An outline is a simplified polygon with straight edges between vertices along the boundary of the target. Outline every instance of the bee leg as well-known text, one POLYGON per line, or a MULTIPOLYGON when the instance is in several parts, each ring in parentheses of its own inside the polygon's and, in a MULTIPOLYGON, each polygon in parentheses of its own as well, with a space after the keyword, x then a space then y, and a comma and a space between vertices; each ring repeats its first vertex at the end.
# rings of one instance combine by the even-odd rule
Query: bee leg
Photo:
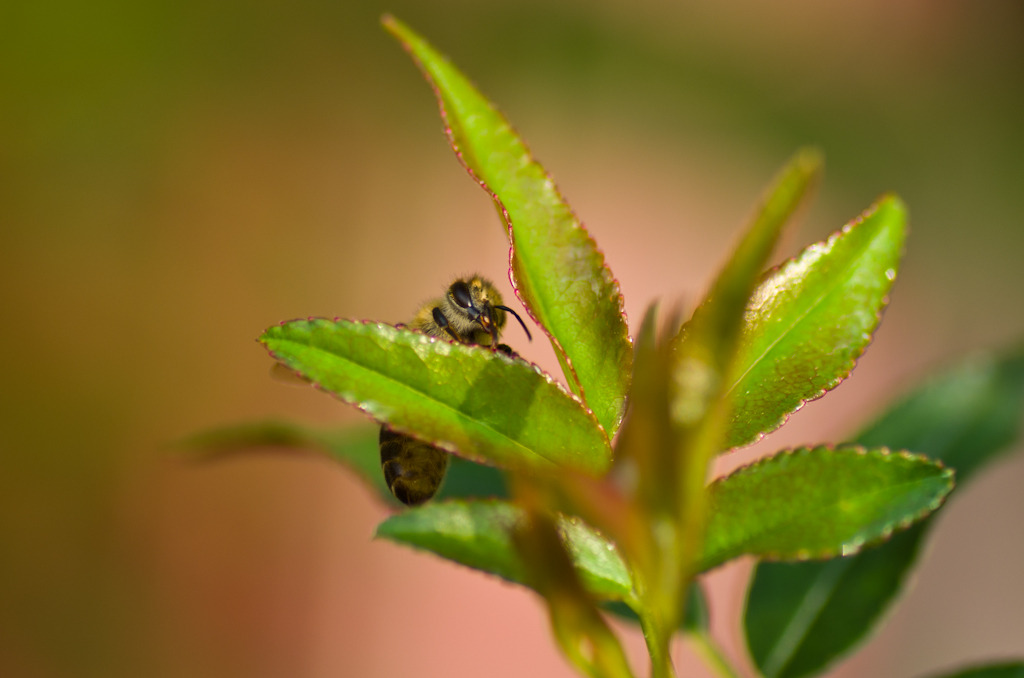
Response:
POLYGON ((494 346, 495 350, 503 353, 511 357, 518 357, 518 355, 511 347, 503 343, 501 343, 494 346))
POLYGON ((485 326, 491 337, 490 346, 495 346, 498 342, 498 329, 494 319, 493 309, 488 305, 485 312, 485 316, 487 319, 485 326))
POLYGON ((445 316, 439 307, 434 307, 432 310, 432 316, 434 321, 440 329, 444 330, 454 340, 459 341, 459 337, 455 333, 449 325, 448 319, 445 316))

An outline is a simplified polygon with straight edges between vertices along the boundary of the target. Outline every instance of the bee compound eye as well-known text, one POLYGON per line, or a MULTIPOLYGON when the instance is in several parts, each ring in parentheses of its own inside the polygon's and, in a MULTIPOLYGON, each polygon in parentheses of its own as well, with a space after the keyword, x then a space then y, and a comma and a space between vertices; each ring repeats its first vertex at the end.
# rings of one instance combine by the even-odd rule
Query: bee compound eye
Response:
POLYGON ((457 305, 463 308, 470 308, 473 304, 471 292, 469 287, 465 281, 459 280, 452 284, 450 288, 450 293, 457 305))
POLYGON ((449 324, 447 317, 443 313, 439 307, 434 307, 432 310, 432 318, 439 328, 447 329, 449 324))

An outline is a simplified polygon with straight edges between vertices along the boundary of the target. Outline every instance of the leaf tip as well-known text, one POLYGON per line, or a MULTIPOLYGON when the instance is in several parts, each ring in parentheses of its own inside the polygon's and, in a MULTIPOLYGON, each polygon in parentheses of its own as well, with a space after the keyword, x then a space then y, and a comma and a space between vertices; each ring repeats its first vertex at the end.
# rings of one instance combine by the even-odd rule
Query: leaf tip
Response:
POLYGON ((882 194, 872 207, 870 212, 889 212, 895 218, 901 229, 905 229, 908 216, 908 209, 905 203, 899 195, 894 192, 887 192, 882 194))
POLYGON ((820 148, 813 146, 806 146, 798 149, 795 160, 797 165, 803 169, 808 174, 819 174, 823 171, 824 165, 824 153, 820 148))
POLYGON ((386 13, 381 16, 380 22, 383 28, 407 48, 416 36, 409 27, 390 13, 386 13))

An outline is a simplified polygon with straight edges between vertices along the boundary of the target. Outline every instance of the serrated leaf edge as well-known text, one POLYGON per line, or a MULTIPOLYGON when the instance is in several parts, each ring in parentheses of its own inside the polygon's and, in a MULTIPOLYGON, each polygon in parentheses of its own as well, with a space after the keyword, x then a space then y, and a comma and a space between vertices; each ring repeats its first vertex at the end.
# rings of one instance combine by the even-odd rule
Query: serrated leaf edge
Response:
POLYGON ((814 560, 827 560, 839 556, 850 556, 860 552, 863 548, 887 541, 896 532, 908 528, 941 507, 955 488, 955 470, 947 467, 939 460, 933 459, 925 455, 905 450, 893 451, 886 447, 868 448, 858 445, 841 445, 823 444, 821 445, 789 448, 739 467, 709 484, 708 489, 726 480, 737 473, 770 463, 780 456, 806 455, 823 451, 837 452, 854 452, 862 456, 875 455, 885 458, 900 458, 927 463, 937 467, 943 471, 942 477, 946 482, 946 491, 931 501, 926 507, 902 520, 895 521, 883 527, 879 535, 875 538, 848 545, 844 544, 836 549, 825 549, 818 551, 802 550, 794 553, 770 552, 744 555, 753 555, 762 560, 781 562, 800 562, 814 560))
MULTIPOLYGON (((572 392, 540 366, 519 356, 510 356, 483 346, 468 344, 426 334, 418 329, 371 320, 358 320, 336 317, 331 318, 310 316, 280 322, 267 328, 257 339, 271 357, 302 379, 307 381, 315 388, 356 409, 376 423, 387 426, 396 432, 410 436, 468 460, 492 466, 497 466, 492 459, 475 456, 458 449, 448 441, 432 439, 406 427, 398 426, 376 416, 363 404, 367 401, 347 397, 331 390, 292 367, 276 352, 266 346, 265 338, 268 332, 277 327, 284 327, 293 323, 312 323, 316 322, 337 323, 346 323, 385 328, 420 337, 422 343, 447 343, 455 350, 484 351, 509 364, 518 363, 525 365, 576 403, 595 427, 602 433, 602 437, 609 446, 607 433, 599 423, 594 413, 579 396, 572 392)), ((555 466, 556 464, 528 449, 531 456, 555 466)), ((495 431, 498 435, 507 438, 505 434, 495 431)), ((435 400, 423 394, 426 399, 435 400)), ((511 441, 522 447, 517 441, 511 441)))
MULTIPOLYGON (((884 313, 890 302, 890 294, 895 281, 895 276, 890 281, 888 289, 881 299, 875 314, 874 322, 866 331, 868 339, 856 354, 851 357, 848 368, 845 373, 832 380, 812 395, 801 399, 793 409, 783 414, 777 422, 766 430, 761 431, 748 442, 723 450, 728 451, 748 447, 760 441, 786 424, 792 416, 801 410, 807 404, 823 397, 851 376, 861 358, 874 341, 875 335, 882 321, 884 313)), ((829 249, 838 240, 864 221, 883 203, 894 199, 897 203, 903 204, 895 194, 884 194, 869 207, 856 217, 831 233, 826 239, 813 243, 794 256, 766 271, 756 289, 767 280, 784 268, 796 264, 805 256, 818 249, 829 249)), ((904 244, 897 255, 897 268, 906 248, 904 244)), ((743 375, 729 387, 727 394, 732 392, 741 380, 743 375)))
MULTIPOLYGON (((562 344, 548 329, 535 313, 530 303, 524 297, 514 271, 515 247, 514 226, 507 207, 497 194, 469 165, 455 136, 443 94, 429 71, 413 49, 400 37, 396 35, 401 46, 409 55, 423 75, 434 95, 442 120, 445 134, 458 161, 470 176, 492 199, 498 208, 504 222, 509 240, 508 269, 508 279, 515 295, 536 325, 540 327, 559 353, 582 399, 586 401, 586 394, 570 357, 562 344)), ((554 194, 572 217, 572 229, 583 234, 584 239, 598 259, 603 287, 607 286, 611 298, 623 320, 624 337, 631 348, 632 341, 628 331, 628 320, 620 284, 608 266, 606 257, 575 211, 565 199, 557 185, 542 164, 538 161, 523 137, 504 115, 468 76, 462 74, 487 105, 522 145, 528 163, 539 168, 554 194)), ((382 21, 385 27, 390 30, 390 23, 397 20, 386 14, 382 21)), ((619 412, 620 425, 623 413, 619 412)), ((438 52, 447 61, 448 57, 438 52)))
MULTIPOLYGON (((406 514, 439 506, 450 505, 457 505, 469 508, 473 504, 485 504, 508 507, 517 513, 512 522, 501 526, 508 531, 522 520, 522 508, 507 500, 491 498, 482 498, 469 501, 462 499, 448 499, 431 503, 422 507, 408 508, 402 514, 406 514)), ((443 555, 425 546, 399 539, 380 532, 383 522, 377 525, 373 539, 385 539, 397 544, 453 562, 462 567, 484 573, 490 576, 530 588, 526 582, 508 578, 498 573, 468 565, 443 555)), ((578 517, 558 513, 556 519, 556 528, 564 546, 571 557, 575 555, 568 541, 567 525, 581 525, 607 542, 625 564, 617 545, 601 531, 578 517)), ((606 577, 593 577, 593 572, 576 567, 574 559, 574 566, 577 571, 602 581, 615 582, 617 581, 606 577)), ((624 598, 617 598, 600 597, 601 601, 624 601, 624 598)), ((514 552, 514 558, 520 558, 519 554, 514 552)), ((631 576, 627 568, 627 576, 631 576)), ((592 596, 597 594, 591 591, 592 596)))
MULTIPOLYGON (((429 548, 418 543, 413 543, 381 532, 381 527, 385 525, 386 520, 378 524, 373 536, 374 540, 383 539, 402 546, 407 547, 419 552, 424 552, 454 563, 462 567, 472 570, 516 584, 524 583, 492 571, 471 566, 443 555, 429 548)), ((407 508, 398 515, 407 515, 434 507, 449 505, 459 505, 468 507, 471 503, 457 498, 432 502, 423 506, 407 508)), ((518 510, 518 508, 506 501, 495 499, 480 499, 473 502, 479 504, 506 505, 518 510)), ((507 530, 513 527, 519 521, 520 517, 516 516, 511 524, 503 525, 507 530)), ((519 557, 516 552, 515 557, 519 557)))

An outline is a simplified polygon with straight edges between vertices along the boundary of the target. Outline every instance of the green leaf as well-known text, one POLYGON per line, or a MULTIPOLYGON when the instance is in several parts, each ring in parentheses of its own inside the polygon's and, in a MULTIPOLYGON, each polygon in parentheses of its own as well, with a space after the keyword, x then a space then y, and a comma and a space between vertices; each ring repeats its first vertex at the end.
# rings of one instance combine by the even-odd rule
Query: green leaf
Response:
POLYGON ((374 493, 389 504, 399 505, 388 489, 381 473, 377 440, 379 430, 375 427, 356 427, 334 431, 320 430, 287 421, 267 420, 226 426, 202 432, 192 436, 181 442, 182 446, 192 449, 199 453, 199 458, 208 460, 250 452, 257 448, 272 448, 293 453, 314 451, 326 454, 351 470, 370 487, 374 493))
POLYGON ((932 678, 1024 678, 1024 662, 1010 662, 974 667, 958 671, 954 673, 945 674, 933 676, 932 678))
POLYGON ((725 449, 737 448, 754 441, 778 427, 809 400, 819 397, 846 378, 877 328, 898 268, 906 232, 906 211, 897 198, 886 197, 824 242, 815 244, 768 276, 752 297, 746 318, 736 380, 730 387, 733 410, 725 449))
POLYGON ((695 571, 702 544, 708 511, 705 485, 709 461, 719 451, 729 403, 724 396, 729 376, 734 373, 738 342, 748 301, 787 221, 820 172, 821 158, 815 151, 803 150, 787 164, 764 195, 752 221, 715 280, 708 295, 685 326, 669 341, 653 341, 653 314, 648 313, 637 354, 636 387, 631 395, 634 404, 647 402, 646 407, 636 408, 622 439, 625 461, 634 461, 639 477, 636 487, 637 504, 645 510, 649 522, 662 527, 636 547, 619 537, 628 549, 644 594, 645 616, 656 620, 658 628, 647 628, 654 663, 668 656, 668 640, 681 611, 679 601, 695 571))
POLYGON ((676 338, 679 367, 676 374, 681 385, 672 405, 675 418, 686 426, 701 419, 710 405, 728 386, 727 379, 740 370, 738 343, 744 326, 744 312, 751 303, 751 296, 787 221, 820 176, 822 159, 814 149, 801 149, 778 174, 762 198, 749 227, 718 275, 708 295, 676 338))
POLYGON ((461 162, 492 197, 507 227, 512 246, 510 263, 517 294, 548 334, 572 389, 585 400, 611 438, 622 420, 631 371, 632 354, 619 287, 596 244, 560 195, 551 179, 502 115, 466 77, 420 36, 392 17, 384 17, 384 26, 404 45, 434 88, 451 143, 461 162))
POLYGON ((331 432, 317 430, 293 422, 276 420, 263 420, 219 427, 194 434, 179 442, 180 446, 196 451, 201 458, 215 458, 244 451, 251 448, 270 447, 303 449, 326 448, 335 443, 342 452, 341 457, 347 462, 349 442, 355 450, 377 436, 371 429, 363 427, 331 432))
POLYGON ((747 312, 737 380, 731 385, 732 413, 726 449, 751 443, 780 426, 792 412, 838 385, 853 369, 856 359, 864 352, 878 323, 896 274, 906 234, 906 210, 898 199, 889 195, 827 240, 813 245, 765 279, 754 294, 747 312))
POLYGON ((574 559, 567 551, 565 540, 556 524, 557 518, 542 508, 541 494, 519 486, 515 495, 521 500, 522 516, 516 523, 511 535, 514 546, 527 573, 527 582, 545 601, 553 634, 566 657, 582 674, 589 676, 608 676, 631 677, 632 673, 620 642, 599 610, 597 602, 584 586, 577 572, 574 559))
POLYGON ((782 563, 758 562, 748 596, 744 621, 749 651, 761 674, 767 678, 775 678, 817 675, 830 662, 864 635, 903 582, 907 569, 899 563, 910 563, 919 551, 924 522, 896 535, 879 547, 869 548, 851 557, 818 562, 782 563))
MULTIPOLYGON (((286 421, 263 421, 218 428, 195 435, 181 443, 185 446, 195 449, 208 459, 268 447, 290 450, 307 450, 321 452, 355 472, 381 500, 392 506, 402 506, 389 490, 383 478, 380 462, 378 438, 380 428, 363 426, 334 430, 321 430, 286 421)), ((454 456, 450 461, 444 483, 434 499, 463 498, 508 498, 508 489, 504 471, 454 456)))
POLYGON ((763 197, 752 221, 716 278, 707 297, 673 340, 674 362, 667 371, 671 379, 667 385, 673 444, 664 445, 656 464, 665 470, 657 477, 676 503, 674 520, 679 526, 679 549, 688 559, 700 553, 707 512, 705 486, 708 464, 721 447, 724 428, 730 410, 727 389, 731 376, 736 373, 739 346, 745 311, 758 280, 767 264, 787 220, 820 173, 821 159, 816 151, 806 149, 797 153, 777 176, 763 197))
MULTIPOLYGON (((636 506, 642 509, 644 522, 651 522, 656 515, 673 514, 678 494, 676 484, 676 443, 669 412, 668 393, 672 362, 670 347, 664 337, 658 338, 655 331, 657 306, 652 304, 646 311, 635 341, 634 373, 630 392, 630 413, 615 442, 615 463, 621 474, 636 478, 635 487, 629 488, 636 506)), ((667 331, 674 332, 679 320, 673 318, 665 322, 667 331)), ((619 542, 629 551, 628 542, 611 530, 619 542)), ((594 523, 600 527, 608 528, 598 521, 594 523)))
POLYGON ((275 358, 314 383, 394 429, 460 455, 506 467, 551 471, 560 466, 591 472, 602 472, 610 461, 610 445, 590 412, 544 373, 527 362, 481 347, 449 342, 388 325, 341 320, 313 319, 291 321, 268 329, 259 339, 275 358))
MULTIPOLYGON (((698 580, 692 580, 685 601, 685 610, 678 629, 687 632, 694 632, 698 631, 707 632, 710 628, 710 613, 706 595, 702 586, 698 580)), ((612 601, 602 604, 603 609, 619 618, 640 625, 640 619, 636 612, 624 601, 612 601)))
MULTIPOLYGON (((517 523, 523 519, 524 512, 513 504, 496 500, 452 501, 435 502, 390 517, 378 526, 377 536, 423 549, 464 565, 497 575, 510 581, 526 585, 529 580, 526 568, 522 562, 513 541, 512 533, 517 523)), ((557 527, 581 581, 586 590, 597 598, 605 600, 623 600, 631 594, 632 585, 628 570, 614 545, 599 533, 575 518, 560 518, 557 527)))
POLYGON ((709 520, 706 533, 702 569, 712 568, 740 555, 749 554, 777 560, 802 560, 852 554, 867 544, 887 538, 896 530, 905 528, 939 507, 953 485, 953 472, 924 457, 880 449, 816 447, 795 449, 759 461, 709 485, 709 520))
POLYGON ((471 461, 454 455, 450 461, 446 477, 435 499, 440 500, 462 498, 485 498, 504 499, 510 497, 506 473, 501 469, 471 461))
MULTIPOLYGON (((747 598, 744 622, 750 654, 764 676, 792 678, 815 674, 866 636, 900 591, 920 549, 921 542, 932 522, 929 518, 885 543, 849 558, 825 562, 757 564, 747 598)), ((1024 347, 1000 356, 977 357, 925 383, 863 431, 855 440, 870 447, 885 444, 922 452, 956 469, 959 486, 1019 438, 1024 408, 1024 347)))
POLYGON ((855 437, 856 443, 864 445, 889 445, 921 452, 956 470, 958 486, 999 455, 1006 452, 1021 435, 1024 417, 1024 344, 1002 355, 978 355, 932 379, 891 408, 855 437))

